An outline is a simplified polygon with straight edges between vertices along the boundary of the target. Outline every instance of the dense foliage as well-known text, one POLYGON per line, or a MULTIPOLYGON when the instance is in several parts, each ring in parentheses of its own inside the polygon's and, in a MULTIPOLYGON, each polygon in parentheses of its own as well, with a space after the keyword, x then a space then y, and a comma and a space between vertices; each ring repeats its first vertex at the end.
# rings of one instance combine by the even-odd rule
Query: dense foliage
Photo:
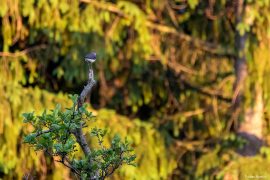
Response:
POLYGON ((87 111, 86 104, 78 108, 78 96, 74 96, 71 96, 73 103, 72 107, 68 108, 62 112, 60 104, 53 109, 51 113, 43 112, 41 116, 37 116, 32 113, 23 113, 25 123, 29 123, 34 127, 34 131, 26 136, 25 135, 24 142, 33 146, 36 151, 41 150, 52 157, 54 156, 58 157, 58 162, 60 162, 67 167, 74 173, 82 179, 104 179, 112 175, 117 168, 124 164, 133 165, 135 166, 134 161, 137 156, 130 154, 133 151, 129 145, 127 139, 122 143, 119 135, 115 135, 111 143, 110 147, 106 147, 103 143, 107 130, 100 129, 95 127, 90 132, 92 136, 97 138, 99 146, 99 148, 91 149, 91 153, 87 154, 79 159, 75 157, 78 145, 81 145, 76 136, 73 135, 80 129, 82 123, 84 128, 86 127, 86 122, 94 117, 91 112, 87 111))
POLYGON ((53 164, 51 159, 43 154, 37 156, 22 143, 22 135, 32 129, 23 126, 21 113, 37 110, 37 114, 48 108, 52 108, 56 103, 68 105, 67 93, 78 93, 87 79, 85 66, 82 61, 85 54, 93 50, 97 51, 97 59, 96 66, 98 83, 89 100, 96 111, 98 127, 110 127, 111 131, 103 142, 110 142, 113 134, 118 133, 131 139, 138 161, 138 168, 124 167, 113 177, 120 179, 127 178, 143 179, 174 178, 179 179, 222 178, 231 173, 231 177, 240 178, 258 171, 263 176, 269 176, 269 148, 263 147, 257 156, 250 158, 243 157, 234 151, 246 143, 236 135, 237 128, 245 117, 245 111, 255 106, 260 94, 263 107, 263 139, 267 145, 269 141, 270 88, 267 79, 270 74, 269 60, 270 0, 245 0, 240 20, 236 19, 235 7, 240 6, 241 1, 211 0, 206 1, 194 0, 181 1, 173 0, 140 0, 128 1, 116 0, 112 1, 76 0, 4 0, 0 2, 1 29, 0 46, 1 50, 0 69, 0 173, 5 178, 20 178, 29 174, 40 177, 61 175, 63 167, 53 164), (234 91, 236 76, 235 59, 245 56, 248 74, 243 87, 243 101, 240 107, 239 118, 234 116, 232 104, 237 95, 234 91), (246 37, 243 49, 237 48, 237 34, 246 37))

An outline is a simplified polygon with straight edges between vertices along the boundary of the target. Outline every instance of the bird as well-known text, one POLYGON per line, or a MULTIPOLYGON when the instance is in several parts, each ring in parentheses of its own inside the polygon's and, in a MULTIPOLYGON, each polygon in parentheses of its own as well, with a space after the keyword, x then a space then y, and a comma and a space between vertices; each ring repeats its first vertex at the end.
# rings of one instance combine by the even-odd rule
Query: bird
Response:
POLYGON ((90 52, 92 53, 88 53, 85 57, 85 61, 90 63, 94 63, 96 60, 96 52, 90 52))

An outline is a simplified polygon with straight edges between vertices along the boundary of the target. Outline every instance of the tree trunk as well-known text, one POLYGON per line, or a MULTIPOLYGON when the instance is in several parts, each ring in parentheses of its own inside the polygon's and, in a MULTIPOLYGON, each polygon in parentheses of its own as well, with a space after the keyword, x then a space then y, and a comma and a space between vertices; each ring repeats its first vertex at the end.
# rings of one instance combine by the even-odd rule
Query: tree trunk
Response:
POLYGON ((263 145, 262 140, 263 117, 263 106, 262 91, 261 87, 256 90, 255 96, 254 105, 255 106, 247 108, 245 111, 244 121, 240 124, 238 131, 239 136, 243 138, 247 141, 247 143, 243 148, 238 150, 238 151, 241 155, 248 156, 253 156, 259 153, 260 147, 263 145))
MULTIPOLYGON (((235 38, 235 47, 237 51, 237 55, 236 57, 234 66, 235 70, 236 78, 234 86, 233 105, 234 112, 232 116, 237 117, 236 121, 238 124, 240 117, 240 112, 244 113, 244 121, 240 123, 240 124, 237 128, 237 132, 240 137, 244 138, 247 142, 242 149, 237 150, 242 156, 252 156, 258 154, 259 150, 262 145, 262 139, 261 141, 262 136, 263 118, 263 109, 262 90, 260 86, 256 87, 254 99, 253 98, 254 103, 253 107, 250 107, 244 110, 242 109, 243 107, 244 88, 245 80, 248 76, 248 72, 246 59, 245 48, 246 43, 247 33, 242 35, 237 30, 235 38)), ((244 7, 244 0, 238 0, 235 5, 236 21, 236 25, 243 22, 244 7)))
MULTIPOLYGON (((247 33, 244 33, 242 36, 239 31, 236 31, 235 42, 235 47, 237 51, 237 55, 235 60, 234 67, 236 76, 236 80, 234 85, 234 89, 233 100, 234 109, 237 110, 239 109, 241 104, 242 104, 243 92, 243 88, 244 82, 247 76, 247 65, 246 61, 245 48, 247 33)), ((235 3, 236 21, 236 25, 237 25, 242 22, 244 4, 243 3, 244 0, 238 0, 236 4, 235 3)))

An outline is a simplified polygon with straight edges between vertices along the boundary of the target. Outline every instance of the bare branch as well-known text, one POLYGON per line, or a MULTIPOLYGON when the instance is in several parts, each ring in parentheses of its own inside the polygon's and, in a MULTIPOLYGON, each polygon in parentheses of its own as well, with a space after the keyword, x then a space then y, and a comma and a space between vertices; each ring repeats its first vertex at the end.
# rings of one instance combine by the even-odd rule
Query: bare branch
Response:
POLYGON ((89 69, 89 79, 87 84, 84 88, 79 97, 78 102, 78 108, 80 108, 83 104, 87 95, 88 95, 95 84, 93 69, 91 69, 93 68, 89 69))
POLYGON ((46 48, 46 45, 45 44, 41 44, 41 45, 34 46, 23 50, 22 51, 11 53, 13 52, 0 52, 0 57, 9 57, 16 58, 22 56, 23 56, 29 53, 37 50, 44 49, 46 48))
MULTIPOLYGON (((92 89, 95 84, 94 73, 92 68, 89 68, 89 77, 87 85, 85 86, 80 95, 78 98, 78 103, 77 107, 78 111, 79 111, 83 104, 85 100, 87 95, 91 92, 92 89)), ((82 130, 84 122, 83 124, 83 121, 80 125, 80 128, 75 129, 72 133, 73 133, 76 138, 76 140, 80 146, 83 151, 85 155, 85 156, 89 156, 91 153, 91 151, 86 139, 85 135, 84 135, 82 130)), ((94 176, 89 179, 98 179, 98 172, 96 172, 94 176)), ((94 163, 92 162, 94 161, 90 159, 90 164, 94 163)))
POLYGON ((226 97, 219 93, 214 90, 203 88, 196 86, 191 84, 186 81, 183 81, 183 84, 186 85, 187 88, 191 88, 190 89, 202 94, 208 96, 212 97, 216 97, 216 98, 225 102, 231 103, 232 101, 233 100, 229 97, 226 97))
MULTIPOLYGON (((179 32, 173 27, 153 22, 151 19, 147 19, 146 22, 146 26, 151 29, 159 31, 161 33, 169 34, 174 36, 180 40, 178 41, 183 41, 190 42, 192 46, 193 46, 206 52, 217 55, 222 56, 234 57, 233 49, 229 49, 228 47, 225 48, 219 45, 196 38, 194 38, 186 34, 179 32)), ((80 0, 80 2, 87 3, 88 3, 99 9, 105 10, 115 14, 123 18, 128 18, 130 17, 126 14, 114 4, 113 3, 105 2, 90 0, 80 0)))
MULTIPOLYGON (((77 107, 79 111, 80 106, 81 108, 83 104, 87 95, 89 94, 92 88, 95 85, 94 74, 92 67, 90 70, 89 68, 89 77, 87 85, 85 86, 80 95, 78 99, 78 105, 77 107)), ((85 136, 83 135, 82 128, 83 124, 81 124, 81 127, 75 130, 73 133, 75 136, 77 141, 81 147, 83 151, 86 156, 90 154, 91 152, 91 151, 86 140, 85 136)))

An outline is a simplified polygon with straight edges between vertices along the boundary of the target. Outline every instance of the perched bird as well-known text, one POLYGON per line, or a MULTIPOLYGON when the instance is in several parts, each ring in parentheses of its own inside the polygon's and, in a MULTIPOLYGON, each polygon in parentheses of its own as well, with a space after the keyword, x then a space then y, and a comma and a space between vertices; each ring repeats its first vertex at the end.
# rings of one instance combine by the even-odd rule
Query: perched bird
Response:
POLYGON ((88 54, 85 56, 85 61, 91 63, 92 63, 96 61, 96 53, 94 52, 92 52, 88 54))

